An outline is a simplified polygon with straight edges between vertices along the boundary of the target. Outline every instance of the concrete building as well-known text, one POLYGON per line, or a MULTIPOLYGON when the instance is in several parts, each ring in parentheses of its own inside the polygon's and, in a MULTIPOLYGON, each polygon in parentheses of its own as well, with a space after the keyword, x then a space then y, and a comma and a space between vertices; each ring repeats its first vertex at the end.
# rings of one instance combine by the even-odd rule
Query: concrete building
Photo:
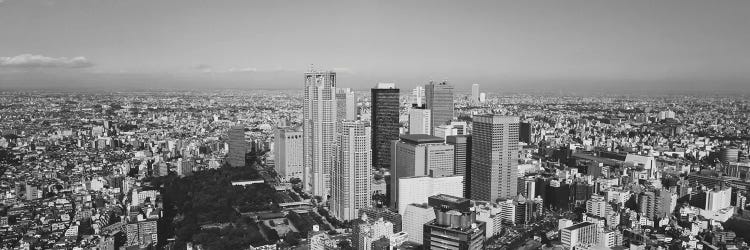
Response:
POLYGON ((424 224, 423 235, 423 247, 426 249, 444 249, 475 250, 484 249, 486 223, 481 221, 476 221, 476 212, 472 206, 470 200, 463 198, 442 194, 429 197, 429 205, 434 208, 435 219, 424 224))
POLYGON ((471 194, 471 199, 493 202, 501 198, 514 198, 517 193, 517 168, 519 155, 518 132, 519 117, 510 117, 490 114, 486 115, 475 116, 472 134, 471 194))
POLYGON ((428 197, 439 194, 446 194, 460 197, 463 195, 461 185, 462 187, 463 176, 450 176, 441 177, 419 176, 415 177, 405 177, 399 178, 398 201, 397 206, 399 213, 403 214, 407 204, 420 204, 428 202, 428 197))
POLYGON ((391 158, 390 151, 390 142, 398 139, 400 125, 399 121, 400 103, 399 89, 392 83, 379 83, 375 88, 371 89, 371 101, 372 147, 372 166, 377 169, 385 168, 390 169, 391 158))
POLYGON ((336 144, 337 121, 336 78, 336 72, 307 72, 305 76, 303 111, 303 160, 305 169, 303 181, 305 188, 315 195, 325 197, 329 193, 330 185, 330 171, 334 166, 336 159, 335 147, 331 147, 336 144))
POLYGON ((424 224, 434 219, 435 218, 434 209, 426 204, 408 204, 404 210, 403 215, 403 229, 408 235, 408 241, 420 244, 423 244, 423 228, 424 224))
POLYGON ((372 249, 372 243, 382 238, 390 238, 393 234, 393 225, 391 222, 383 220, 383 217, 370 222, 368 217, 364 214, 358 224, 354 228, 352 245, 355 249, 366 250, 372 249))
POLYGON ((446 124, 454 119, 454 104, 453 93, 454 87, 446 82, 437 83, 431 82, 425 86, 426 104, 426 108, 432 110, 431 122, 431 126, 433 129, 433 134, 438 126, 446 124))
POLYGON ((424 176, 428 176, 439 177, 453 175, 454 163, 454 150, 453 145, 445 144, 442 139, 433 136, 425 135, 401 135, 399 141, 392 141, 391 156, 392 163, 391 174, 391 205, 397 209, 398 201, 399 179, 403 177, 424 176))
POLYGON ((471 95, 471 102, 472 104, 476 104, 479 103, 480 99, 479 100, 480 96, 479 84, 472 84, 471 95))
POLYGON ((433 131, 434 136, 442 138, 445 140, 448 136, 459 135, 464 135, 468 134, 468 124, 464 121, 451 121, 447 124, 441 125, 437 127, 435 131, 433 131))
POLYGON ((592 198, 586 201, 586 211, 591 214, 597 216, 606 218, 612 211, 612 208, 603 196, 595 195, 592 198))
POLYGON ((247 152, 247 143, 245 140, 244 126, 236 126, 231 128, 228 132, 228 152, 227 161, 231 167, 245 167, 245 155, 247 152))
POLYGON ((732 187, 718 187, 720 188, 715 188, 706 192, 706 201, 705 210, 712 211, 717 211, 731 206, 731 199, 732 187))
POLYGON ((471 163, 470 159, 471 153, 471 136, 467 135, 455 135, 453 136, 448 136, 446 139, 446 143, 454 146, 454 175, 464 176, 463 183, 463 193, 462 197, 470 197, 470 179, 471 163))
POLYGON ((353 91, 349 88, 336 88, 336 94, 337 122, 345 120, 357 120, 357 108, 356 97, 353 91))
POLYGON ((597 244, 598 236, 596 226, 595 224, 588 222, 583 222, 561 229, 561 241, 564 247, 569 248, 576 248, 581 246, 585 247, 590 246, 597 244))
POLYGON ((432 129, 431 128, 431 110, 427 109, 422 109, 414 108, 409 110, 409 134, 431 134, 432 129))
POLYGON ((370 144, 371 130, 361 121, 345 121, 341 122, 342 132, 339 142, 340 148, 340 155, 334 171, 332 171, 331 206, 332 215, 341 220, 350 220, 358 218, 359 210, 371 206, 371 183, 373 178, 371 162, 371 149, 370 144))
POLYGON ((275 133, 274 140, 274 163, 276 171, 282 179, 287 181, 293 178, 296 178, 302 180, 304 177, 303 154, 303 132, 288 128, 278 128, 275 133))

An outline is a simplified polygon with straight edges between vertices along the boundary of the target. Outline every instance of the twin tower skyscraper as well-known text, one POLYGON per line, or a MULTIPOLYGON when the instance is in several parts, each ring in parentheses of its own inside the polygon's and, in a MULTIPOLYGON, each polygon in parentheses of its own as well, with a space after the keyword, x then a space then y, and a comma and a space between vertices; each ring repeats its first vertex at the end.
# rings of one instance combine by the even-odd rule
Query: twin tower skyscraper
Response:
POLYGON ((330 194, 331 212, 335 217, 345 220, 358 218, 357 210, 371 206, 371 185, 373 177, 373 166, 381 168, 380 162, 389 162, 389 153, 387 146, 380 141, 397 139, 399 130, 399 91, 394 84, 379 84, 377 91, 373 89, 373 99, 387 99, 387 102, 373 101, 373 110, 383 110, 379 112, 372 112, 373 126, 357 119, 357 102, 353 92, 347 88, 336 88, 336 72, 307 72, 305 76, 303 112, 303 185, 314 195, 324 197, 330 194), (379 149, 385 145, 385 151, 379 149))

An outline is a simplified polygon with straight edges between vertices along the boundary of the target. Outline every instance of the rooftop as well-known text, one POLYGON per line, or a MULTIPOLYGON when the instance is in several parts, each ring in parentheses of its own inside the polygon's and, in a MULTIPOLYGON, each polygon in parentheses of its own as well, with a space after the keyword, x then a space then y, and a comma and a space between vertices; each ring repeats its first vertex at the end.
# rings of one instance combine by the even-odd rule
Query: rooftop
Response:
POLYGON ((586 226, 593 225, 593 223, 589 222, 583 222, 576 224, 572 226, 563 229, 568 230, 574 230, 582 228, 586 226))
POLYGON ((425 134, 403 134, 398 137, 402 140, 411 143, 419 144, 426 143, 442 143, 444 142, 443 138, 438 137, 425 134))

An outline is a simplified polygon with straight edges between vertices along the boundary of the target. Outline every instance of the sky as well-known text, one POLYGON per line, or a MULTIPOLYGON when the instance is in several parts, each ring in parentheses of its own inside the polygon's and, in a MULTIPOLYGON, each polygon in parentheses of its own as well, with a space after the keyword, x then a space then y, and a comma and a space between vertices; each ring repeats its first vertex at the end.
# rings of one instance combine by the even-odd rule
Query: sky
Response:
POLYGON ((649 90, 750 91, 750 1, 744 0, 587 0, 448 1, 444 0, 373 1, 201 0, 0 0, 0 87, 40 87, 255 88, 299 88, 303 83, 303 73, 311 68, 338 71, 338 86, 367 89, 379 82, 394 82, 403 90, 432 81, 447 81, 462 89, 478 82, 483 90, 539 89, 649 90))

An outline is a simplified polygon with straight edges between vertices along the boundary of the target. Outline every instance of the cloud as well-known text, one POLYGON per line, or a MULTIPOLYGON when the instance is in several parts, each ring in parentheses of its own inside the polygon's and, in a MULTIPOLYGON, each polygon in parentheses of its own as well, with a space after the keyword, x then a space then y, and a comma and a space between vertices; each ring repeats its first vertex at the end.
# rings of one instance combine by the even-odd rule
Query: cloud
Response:
POLYGON ((226 72, 231 73, 248 72, 256 72, 259 70, 256 68, 247 67, 245 68, 231 68, 226 71, 226 72))
POLYGON ((57 58, 40 55, 26 54, 10 57, 0 57, 0 68, 85 68, 93 66, 93 63, 86 58, 81 56, 72 58, 62 57, 57 58))

